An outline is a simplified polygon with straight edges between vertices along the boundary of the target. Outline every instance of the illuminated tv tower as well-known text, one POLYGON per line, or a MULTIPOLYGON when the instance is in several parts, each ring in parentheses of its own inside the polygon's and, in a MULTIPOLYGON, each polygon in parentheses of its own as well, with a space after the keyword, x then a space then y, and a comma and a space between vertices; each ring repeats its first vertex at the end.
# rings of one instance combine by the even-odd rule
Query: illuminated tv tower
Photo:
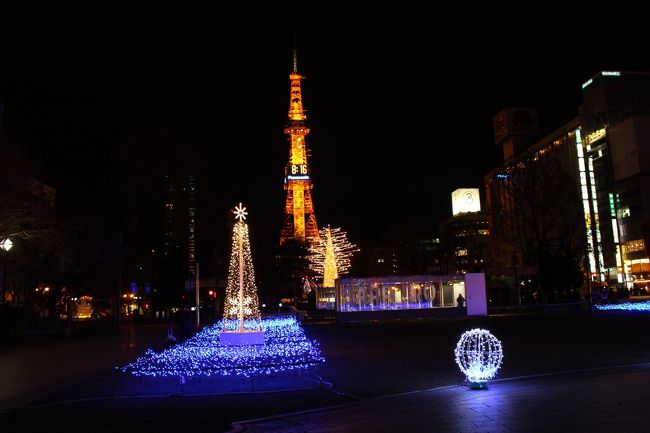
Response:
POLYGON ((290 82, 290 102, 288 116, 288 121, 283 132, 289 137, 290 145, 289 160, 285 169, 284 188, 286 192, 286 199, 284 213, 284 220, 280 238, 281 245, 290 240, 304 241, 310 244, 320 239, 311 193, 312 185, 310 178, 310 172, 307 157, 306 143, 305 139, 311 130, 305 125, 306 116, 303 108, 301 90, 301 81, 304 77, 297 72, 297 55, 294 47, 293 54, 293 71, 289 74, 290 82))

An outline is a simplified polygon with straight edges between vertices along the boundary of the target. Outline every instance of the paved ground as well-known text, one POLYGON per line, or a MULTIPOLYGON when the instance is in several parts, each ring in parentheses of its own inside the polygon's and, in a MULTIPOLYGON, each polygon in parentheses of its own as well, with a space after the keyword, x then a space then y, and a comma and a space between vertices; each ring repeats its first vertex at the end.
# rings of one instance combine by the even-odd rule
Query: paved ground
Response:
POLYGON ((470 432, 503 431, 586 432, 649 432, 650 345, 647 337, 650 326, 650 314, 585 313, 509 315, 491 317, 306 326, 306 335, 318 341, 327 361, 318 372, 323 383, 304 380, 300 389, 264 393, 244 382, 236 392, 210 381, 170 385, 161 392, 149 392, 144 382, 119 382, 113 375, 113 367, 135 359, 147 348, 160 349, 167 331, 163 325, 126 327, 122 335, 82 338, 0 347, 0 432, 51 430, 71 432, 120 432, 208 430, 215 432, 399 432, 403 431, 470 432), (490 329, 504 344, 504 363, 497 380, 482 392, 468 389, 450 354, 462 331, 478 326, 490 329))
POLYGON ((377 433, 412 432, 464 433, 485 432, 606 432, 647 433, 650 429, 648 390, 650 386, 650 363, 631 367, 614 367, 561 374, 492 381, 487 390, 472 390, 464 385, 455 385, 372 399, 357 403, 233 423, 232 432, 254 433, 263 432, 300 433, 369 432, 377 433))

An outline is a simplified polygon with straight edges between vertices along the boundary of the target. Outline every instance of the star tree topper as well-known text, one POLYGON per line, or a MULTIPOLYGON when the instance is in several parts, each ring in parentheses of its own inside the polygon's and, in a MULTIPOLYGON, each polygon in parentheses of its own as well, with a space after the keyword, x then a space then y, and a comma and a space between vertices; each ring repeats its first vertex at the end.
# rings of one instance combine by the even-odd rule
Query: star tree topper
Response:
POLYGON ((240 202, 238 207, 236 207, 233 211, 234 215, 235 213, 235 218, 242 222, 246 219, 246 215, 248 214, 246 211, 246 207, 242 207, 242 203, 240 202))

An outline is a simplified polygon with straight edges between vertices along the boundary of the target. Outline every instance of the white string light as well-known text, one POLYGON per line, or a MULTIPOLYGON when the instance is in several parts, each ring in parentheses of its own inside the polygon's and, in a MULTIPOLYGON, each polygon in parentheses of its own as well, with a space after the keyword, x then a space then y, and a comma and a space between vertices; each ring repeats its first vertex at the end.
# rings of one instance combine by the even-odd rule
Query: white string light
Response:
POLYGON ((487 330, 477 328, 465 332, 461 337, 457 344, 454 352, 456 362, 460 369, 466 375, 466 380, 470 382, 470 386, 474 389, 481 389, 486 388, 487 381, 493 378, 501 365, 503 357, 501 342, 487 330))
POLYGON ((261 318, 250 245, 248 226, 244 221, 247 214, 246 209, 241 203, 233 211, 237 220, 233 228, 232 245, 224 305, 224 318, 223 323, 225 330, 242 332, 249 331, 259 331, 261 327, 261 318))
POLYGON ((335 280, 341 275, 347 273, 351 265, 351 260, 353 253, 360 250, 353 244, 347 240, 347 234, 339 228, 330 228, 329 226, 320 230, 320 238, 318 242, 310 247, 310 253, 309 257, 311 269, 323 277, 323 287, 334 287, 335 280))

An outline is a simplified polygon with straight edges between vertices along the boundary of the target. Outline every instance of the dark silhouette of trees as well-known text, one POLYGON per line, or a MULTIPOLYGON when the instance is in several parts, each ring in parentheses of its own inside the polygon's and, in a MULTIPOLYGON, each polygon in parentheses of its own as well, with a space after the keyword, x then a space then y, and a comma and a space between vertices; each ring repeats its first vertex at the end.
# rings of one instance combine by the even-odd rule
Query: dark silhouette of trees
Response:
POLYGON ((546 156, 541 156, 518 164, 508 179, 503 181, 499 191, 500 199, 493 200, 491 212, 493 223, 493 234, 502 241, 517 248, 521 254, 524 263, 537 269, 538 283, 543 293, 550 294, 554 289, 565 290, 579 287, 583 280, 581 265, 585 252, 584 219, 579 193, 575 180, 564 171, 558 159, 546 156))
MULTIPOLYGON (((313 277, 314 272, 310 270, 308 244, 304 241, 289 239, 282 244, 277 246, 275 251, 272 290, 273 293, 264 293, 270 298, 274 296, 278 298, 297 298, 302 295, 303 288, 302 279, 305 277, 313 277)), ((275 302, 275 298, 273 300, 269 302, 275 302)))
POLYGON ((60 283, 65 275, 78 274, 80 270, 80 261, 74 247, 76 238, 70 221, 60 218, 56 206, 56 191, 50 186, 39 180, 40 172, 38 165, 26 157, 22 147, 8 140, 5 135, 0 152, 0 231, 0 240, 10 239, 14 245, 11 250, 2 252, 7 267, 6 290, 14 303, 29 303, 35 288, 41 283, 60 283))

